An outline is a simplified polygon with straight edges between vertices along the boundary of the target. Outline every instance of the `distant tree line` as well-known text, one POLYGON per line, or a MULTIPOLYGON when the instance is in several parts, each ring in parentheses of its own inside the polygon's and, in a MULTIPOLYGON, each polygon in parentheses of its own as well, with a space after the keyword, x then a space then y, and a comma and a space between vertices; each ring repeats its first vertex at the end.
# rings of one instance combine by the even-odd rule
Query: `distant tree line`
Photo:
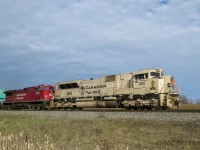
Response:
POLYGON ((196 104, 200 104, 200 98, 199 98, 195 100, 193 100, 189 98, 185 95, 181 95, 180 98, 180 102, 183 104, 191 104, 195 102, 196 104))
POLYGON ((200 104, 200 98, 199 98, 197 99, 196 100, 196 104, 200 104))

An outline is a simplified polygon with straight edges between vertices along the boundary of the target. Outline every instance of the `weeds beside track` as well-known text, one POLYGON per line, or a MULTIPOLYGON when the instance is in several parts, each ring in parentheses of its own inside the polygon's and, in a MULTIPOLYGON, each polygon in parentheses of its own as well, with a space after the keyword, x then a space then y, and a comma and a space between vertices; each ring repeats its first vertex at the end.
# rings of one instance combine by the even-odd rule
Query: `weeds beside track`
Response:
MULTIPOLYGON (((26 111, 22 114, 15 115, 9 111, 10 114, 4 114, 0 113, 0 147, 4 150, 80 150, 122 150, 126 149, 131 150, 135 150, 165 149, 169 150, 174 149, 183 149, 194 150, 199 148, 200 142, 199 138, 200 134, 199 121, 191 122, 181 122, 164 120, 162 121, 149 120, 132 118, 127 118, 115 119, 100 115, 93 119, 89 118, 71 118, 63 116, 59 117, 40 117, 39 114, 44 113, 50 113, 41 111, 36 113, 38 114, 33 116, 25 114, 30 111, 26 111)), ((63 115, 70 112, 62 112, 63 115)))

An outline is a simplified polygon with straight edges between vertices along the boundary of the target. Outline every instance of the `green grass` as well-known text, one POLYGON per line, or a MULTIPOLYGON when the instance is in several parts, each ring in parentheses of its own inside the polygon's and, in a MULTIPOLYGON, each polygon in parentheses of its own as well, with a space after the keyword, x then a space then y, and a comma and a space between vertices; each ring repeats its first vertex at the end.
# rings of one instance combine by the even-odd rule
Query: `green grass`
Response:
POLYGON ((142 120, 126 119, 120 120, 108 119, 101 117, 94 120, 80 119, 82 120, 74 119, 52 118, 45 118, 22 116, 13 116, 9 115, 5 116, 0 115, 0 146, 6 150, 19 149, 19 150, 32 149, 42 149, 50 150, 48 149, 69 150, 73 149, 76 150, 85 150, 90 149, 95 150, 133 150, 138 149, 142 150, 161 149, 199 149, 200 143, 200 125, 196 122, 191 123, 169 122, 155 122, 142 120))

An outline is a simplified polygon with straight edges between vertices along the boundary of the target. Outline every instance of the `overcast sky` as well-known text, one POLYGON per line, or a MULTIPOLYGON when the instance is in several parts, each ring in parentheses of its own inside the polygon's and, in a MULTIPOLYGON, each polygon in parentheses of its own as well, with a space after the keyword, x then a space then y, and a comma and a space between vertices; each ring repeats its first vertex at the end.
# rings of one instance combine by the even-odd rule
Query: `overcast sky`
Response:
POLYGON ((87 79, 92 77, 97 78, 105 75, 136 71, 151 68, 162 68, 166 74, 175 76, 175 81, 181 88, 182 94, 194 99, 200 98, 200 0, 101 0, 0 0, 0 7, 0 88, 7 89, 13 89, 36 85, 44 83, 51 84, 61 81, 77 79, 87 79))

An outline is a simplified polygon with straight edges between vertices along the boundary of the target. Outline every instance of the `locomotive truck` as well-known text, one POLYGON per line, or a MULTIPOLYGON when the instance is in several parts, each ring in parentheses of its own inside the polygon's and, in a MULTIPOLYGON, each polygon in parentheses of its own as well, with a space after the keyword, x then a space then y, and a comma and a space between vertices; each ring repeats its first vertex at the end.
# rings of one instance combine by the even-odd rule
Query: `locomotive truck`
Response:
POLYGON ((175 88, 175 84, 174 77, 170 75, 164 75, 162 69, 153 68, 144 70, 120 74, 104 76, 96 79, 91 78, 90 80, 75 80, 55 83, 54 86, 48 85, 41 85, 33 87, 17 90, 5 91, 6 97, 5 101, 3 103, 3 109, 19 109, 23 108, 34 109, 72 109, 95 108, 112 108, 141 109, 160 109, 175 108, 179 107, 179 102, 180 90, 175 88))

